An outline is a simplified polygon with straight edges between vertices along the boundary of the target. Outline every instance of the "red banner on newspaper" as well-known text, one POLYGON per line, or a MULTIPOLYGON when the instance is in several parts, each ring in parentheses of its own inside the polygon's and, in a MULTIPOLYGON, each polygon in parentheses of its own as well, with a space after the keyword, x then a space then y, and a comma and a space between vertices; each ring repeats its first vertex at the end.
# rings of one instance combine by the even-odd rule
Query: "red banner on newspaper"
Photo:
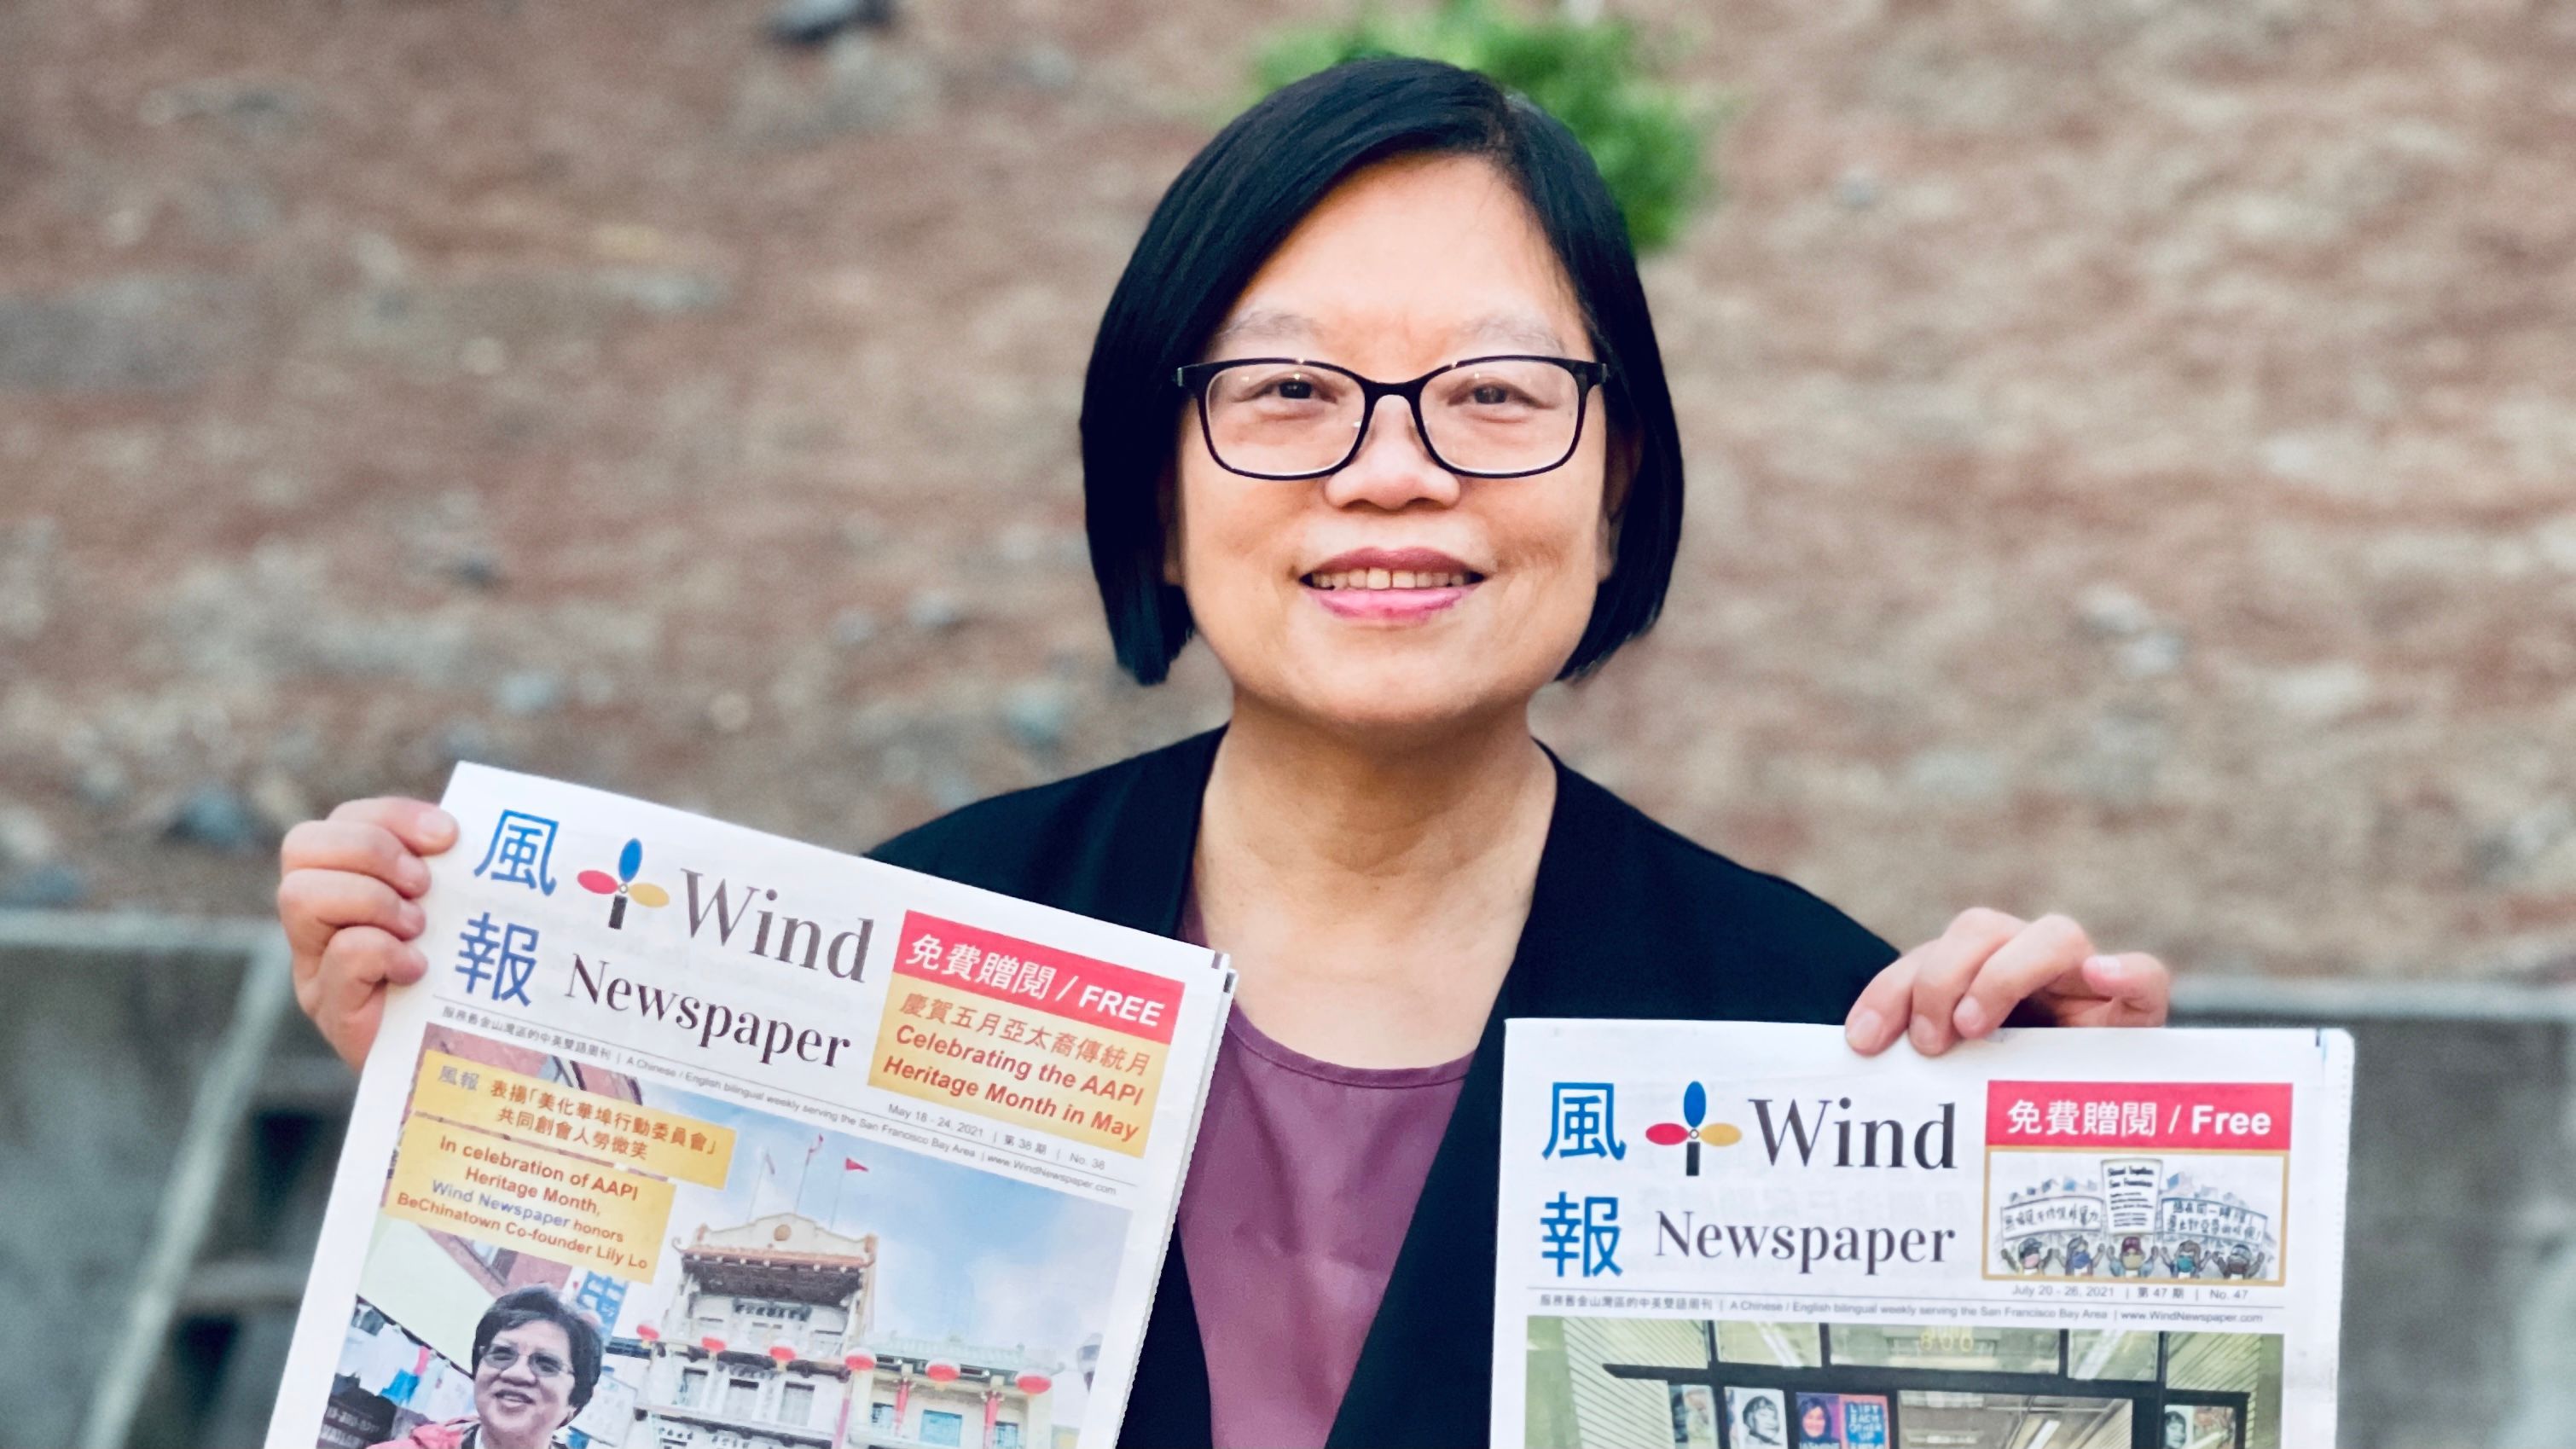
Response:
POLYGON ((898 942, 896 972, 996 1000, 1030 1006, 1088 1025, 1169 1044, 1185 989, 1178 981, 916 912, 907 913, 898 942))
POLYGON ((2288 1084, 2064 1082, 1990 1082, 1986 1135, 1988 1147, 2144 1148, 2261 1151, 2287 1151, 2290 1140, 2291 1088, 2288 1084))

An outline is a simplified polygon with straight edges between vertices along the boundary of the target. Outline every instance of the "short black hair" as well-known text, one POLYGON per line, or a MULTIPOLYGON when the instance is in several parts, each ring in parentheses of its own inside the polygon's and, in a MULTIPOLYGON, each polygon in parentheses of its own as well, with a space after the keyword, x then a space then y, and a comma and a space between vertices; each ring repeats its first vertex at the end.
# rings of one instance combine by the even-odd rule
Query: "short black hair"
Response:
POLYGON ((478 1369, 486 1351, 498 1335, 536 1321, 552 1321, 562 1328, 568 1341, 573 1384, 567 1401, 574 1410, 582 1409, 590 1399, 602 1369, 605 1349, 602 1331, 592 1316, 566 1302, 553 1288, 543 1284, 529 1284, 498 1297, 477 1323, 472 1350, 472 1369, 478 1369))
POLYGON ((1605 390, 1614 457, 1634 462, 1616 506, 1616 562, 1560 678, 1583 675, 1653 623, 1661 609, 1678 546, 1684 492, 1678 432, 1646 299, 1623 217, 1589 154, 1559 120, 1480 74, 1426 59, 1375 57, 1345 62, 1278 90, 1232 121, 1189 162, 1162 197, 1106 307, 1088 366, 1080 423, 1090 555, 1120 665, 1143 684, 1159 682, 1194 629, 1182 591, 1164 580, 1168 486, 1183 396, 1172 381, 1175 368, 1194 361, 1245 285, 1299 222, 1342 180, 1368 165, 1407 154, 1462 154, 1490 160, 1525 198, 1569 279, 1597 357, 1612 368, 1605 390))

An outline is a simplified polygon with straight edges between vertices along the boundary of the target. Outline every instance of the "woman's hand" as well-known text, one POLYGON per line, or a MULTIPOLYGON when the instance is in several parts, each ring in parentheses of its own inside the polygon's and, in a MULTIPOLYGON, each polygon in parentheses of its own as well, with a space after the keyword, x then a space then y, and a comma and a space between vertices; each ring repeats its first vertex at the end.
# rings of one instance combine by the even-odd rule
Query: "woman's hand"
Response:
POLYGON ((1938 939, 1918 946, 1881 971, 1855 1002, 1846 1023, 1847 1040, 1862 1055, 1875 1055, 1906 1034, 1925 1056, 1937 1056, 1961 1040, 1983 1038, 2012 1018, 2015 1024, 2128 1027, 2162 1025, 2169 1015, 2171 988, 2169 969, 2151 954, 2099 954, 2080 924, 2059 914, 2028 921, 1986 907, 1961 912, 1938 939))
POLYGON ((286 834, 282 844, 277 908, 291 946, 293 976, 298 1003, 339 1055, 354 1068, 362 1063, 380 1025, 386 985, 416 982, 426 971, 426 957, 410 941, 424 929, 424 913, 417 901, 431 881, 423 856, 439 854, 454 845, 458 828, 453 816, 429 803, 391 796, 344 802, 325 820, 301 822, 286 834))

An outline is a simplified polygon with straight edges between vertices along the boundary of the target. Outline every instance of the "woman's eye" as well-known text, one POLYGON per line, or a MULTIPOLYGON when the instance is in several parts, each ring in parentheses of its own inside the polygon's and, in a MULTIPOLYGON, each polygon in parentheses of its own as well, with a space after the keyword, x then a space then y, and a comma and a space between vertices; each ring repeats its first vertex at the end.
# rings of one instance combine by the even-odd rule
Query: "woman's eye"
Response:
POLYGON ((1525 407, 1533 401, 1525 391, 1505 381, 1486 379, 1469 383, 1451 395, 1452 405, 1491 411, 1525 407))
POLYGON ((1238 379, 1228 379, 1226 393, 1231 400, 1249 403, 1278 404, 1288 403, 1301 404, 1330 400, 1331 392, 1328 381, 1310 374, 1293 372, 1270 373, 1248 372, 1238 379))

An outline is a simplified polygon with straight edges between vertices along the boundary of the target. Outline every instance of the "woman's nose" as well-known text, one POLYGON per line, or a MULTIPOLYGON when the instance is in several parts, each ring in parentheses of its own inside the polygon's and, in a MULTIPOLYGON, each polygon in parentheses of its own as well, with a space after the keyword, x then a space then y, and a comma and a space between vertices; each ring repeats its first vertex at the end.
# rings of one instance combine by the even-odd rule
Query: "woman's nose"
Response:
POLYGON ((1416 429, 1413 411, 1402 397, 1388 396, 1378 399, 1375 413, 1368 419, 1360 451, 1342 469, 1324 479, 1326 501, 1337 507, 1363 504, 1393 511, 1424 500, 1445 506, 1457 502, 1459 481, 1436 461, 1416 429))

